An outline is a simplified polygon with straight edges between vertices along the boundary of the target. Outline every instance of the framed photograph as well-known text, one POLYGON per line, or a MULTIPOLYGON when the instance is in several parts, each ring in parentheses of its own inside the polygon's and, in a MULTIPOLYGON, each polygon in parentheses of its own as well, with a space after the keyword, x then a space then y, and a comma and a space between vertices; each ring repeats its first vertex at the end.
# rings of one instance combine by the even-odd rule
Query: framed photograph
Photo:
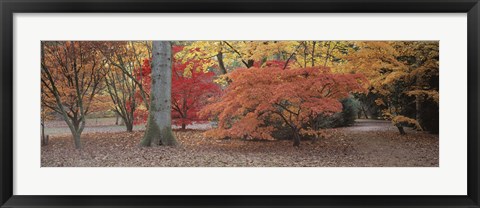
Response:
POLYGON ((325 207, 438 207, 479 207, 479 96, 479 0, 372 1, 368 0, 314 1, 273 0, 247 1, 186 0, 178 1, 156 0, 139 2, 130 0, 56 1, 0 1, 1 8, 1 144, 0 207, 325 207))

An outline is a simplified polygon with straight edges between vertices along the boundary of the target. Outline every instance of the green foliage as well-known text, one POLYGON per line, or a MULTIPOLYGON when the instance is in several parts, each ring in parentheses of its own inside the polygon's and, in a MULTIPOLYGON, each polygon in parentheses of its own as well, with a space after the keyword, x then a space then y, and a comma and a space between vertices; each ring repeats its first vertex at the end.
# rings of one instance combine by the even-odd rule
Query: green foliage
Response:
POLYGON ((316 118, 312 122, 316 122, 317 126, 322 129, 328 128, 332 128, 348 126, 353 125, 357 116, 358 110, 360 105, 358 101, 354 98, 352 96, 339 100, 342 104, 342 111, 329 116, 330 115, 321 115, 316 118))
POLYGON ((343 108, 342 112, 339 113, 338 125, 336 126, 348 126, 353 125, 358 114, 359 109, 360 105, 359 101, 352 97, 349 97, 342 100, 341 100, 343 108))
POLYGON ((379 119, 383 118, 382 111, 387 108, 385 105, 381 104, 377 104, 376 100, 377 101, 379 101, 383 100, 383 96, 380 94, 369 91, 368 93, 358 93, 354 94, 354 99, 358 100, 359 108, 358 110, 359 118, 372 119, 379 119))

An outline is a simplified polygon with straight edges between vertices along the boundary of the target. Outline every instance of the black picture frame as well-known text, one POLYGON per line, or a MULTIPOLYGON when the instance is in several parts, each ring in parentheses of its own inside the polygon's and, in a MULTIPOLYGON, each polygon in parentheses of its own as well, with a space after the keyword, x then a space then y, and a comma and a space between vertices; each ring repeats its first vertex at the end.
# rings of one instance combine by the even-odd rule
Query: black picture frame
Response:
POLYGON ((375 0, 259 0, 254 1, 244 0, 143 0, 139 1, 131 0, 75 0, 71 1, 63 0, 0 0, 1 22, 1 50, 0 61, 1 65, 0 76, 1 82, 0 98, 1 102, 0 115, 0 161, 0 204, 4 207, 187 207, 370 207, 374 206, 387 207, 479 207, 479 134, 480 130, 478 121, 479 115, 479 50, 479 21, 480 5, 478 0, 385 0, 381 1, 375 0), (468 194, 464 196, 351 196, 240 196, 88 196, 35 196, 13 195, 13 138, 13 110, 16 106, 13 102, 13 13, 158 13, 165 13, 197 13, 201 12, 224 13, 256 13, 260 12, 271 13, 428 13, 467 13, 468 35, 468 174, 468 194))

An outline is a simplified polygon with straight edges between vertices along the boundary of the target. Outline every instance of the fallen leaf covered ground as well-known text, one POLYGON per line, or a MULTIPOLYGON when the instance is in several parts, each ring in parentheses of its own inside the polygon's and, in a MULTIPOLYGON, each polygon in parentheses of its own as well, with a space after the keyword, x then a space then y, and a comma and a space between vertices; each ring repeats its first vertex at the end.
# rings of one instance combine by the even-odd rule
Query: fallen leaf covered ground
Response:
POLYGON ((180 145, 174 147, 138 147, 144 131, 124 132, 90 132, 82 135, 83 150, 75 150, 71 136, 65 135, 51 136, 49 144, 42 147, 41 156, 41 167, 439 167, 439 146, 438 135, 408 130, 407 135, 401 136, 398 132, 389 122, 364 120, 351 127, 331 129, 331 137, 314 141, 303 141, 298 148, 292 146, 292 141, 247 141, 238 139, 220 140, 205 138, 201 130, 174 131, 174 133, 180 145))

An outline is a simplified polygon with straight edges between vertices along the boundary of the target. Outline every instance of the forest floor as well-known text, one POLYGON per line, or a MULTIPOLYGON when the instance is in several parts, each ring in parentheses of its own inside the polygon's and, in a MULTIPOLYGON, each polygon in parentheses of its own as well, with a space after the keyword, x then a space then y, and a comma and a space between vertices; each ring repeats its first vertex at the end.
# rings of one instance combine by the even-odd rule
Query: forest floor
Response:
POLYGON ((302 141, 300 147, 292 147, 292 141, 248 141, 237 139, 225 140, 209 139, 202 136, 207 124, 188 126, 196 129, 183 131, 177 130, 173 132, 180 144, 175 147, 139 147, 138 145, 143 135, 143 128, 139 125, 134 132, 129 133, 119 126, 111 125, 111 120, 98 123, 90 121, 82 135, 83 150, 74 149, 73 142, 66 126, 52 122, 47 125, 46 131, 50 136, 49 144, 41 148, 41 167, 48 167, 439 167, 439 144, 438 135, 415 131, 407 128, 407 135, 401 136, 391 122, 374 120, 357 120, 354 126, 334 129, 330 130, 332 136, 315 142, 307 141, 302 141))

